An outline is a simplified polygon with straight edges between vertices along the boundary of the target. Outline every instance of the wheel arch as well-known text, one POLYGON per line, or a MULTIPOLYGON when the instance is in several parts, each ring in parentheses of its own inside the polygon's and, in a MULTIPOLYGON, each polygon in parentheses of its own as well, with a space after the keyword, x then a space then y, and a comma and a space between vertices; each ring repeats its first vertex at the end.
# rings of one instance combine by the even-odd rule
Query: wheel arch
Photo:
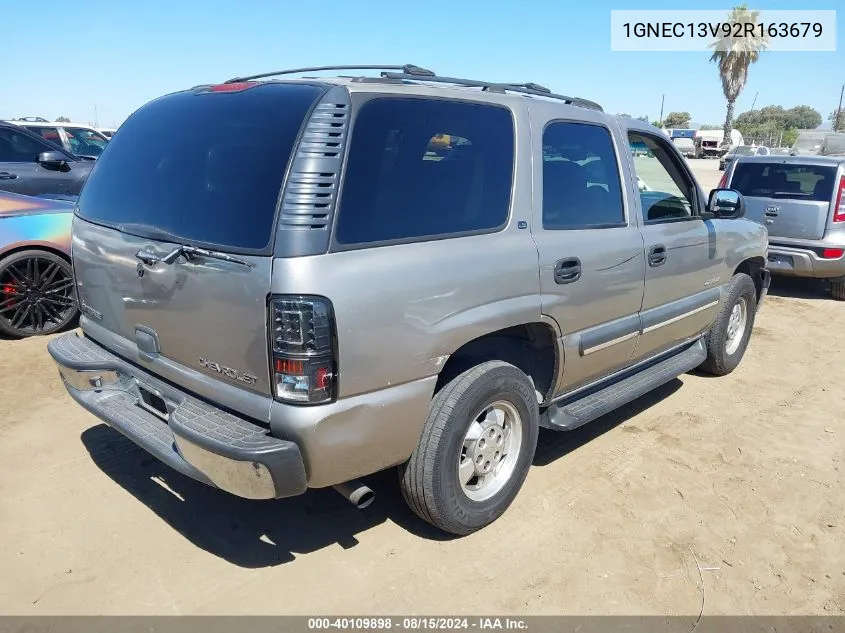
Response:
POLYGON ((435 393, 456 376, 470 368, 484 362, 496 360, 510 363, 528 375, 540 396, 538 403, 549 399, 556 386, 558 376, 563 360, 563 351, 560 345, 560 335, 554 325, 547 321, 532 321, 489 332, 465 342, 450 355, 439 372, 435 389, 435 393))
POLYGON ((765 260, 761 255, 744 259, 734 270, 733 275, 740 273, 744 273, 750 276, 755 286, 758 302, 762 294, 764 281, 761 272, 765 267, 765 260))

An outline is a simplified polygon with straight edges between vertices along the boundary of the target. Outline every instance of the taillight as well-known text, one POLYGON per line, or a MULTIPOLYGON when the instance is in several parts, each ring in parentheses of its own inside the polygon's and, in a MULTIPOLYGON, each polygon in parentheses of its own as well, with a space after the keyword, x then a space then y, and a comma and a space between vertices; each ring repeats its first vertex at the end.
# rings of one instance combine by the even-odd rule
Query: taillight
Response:
POLYGON ((252 82, 246 81, 244 82, 239 82, 211 85, 206 89, 210 92, 235 92, 244 90, 259 84, 256 82, 252 82))
POLYGON ((336 391, 335 326, 331 304, 326 298, 306 296, 285 296, 271 299, 270 305, 273 389, 276 400, 294 403, 317 404, 333 401, 336 391))
POLYGON ((835 248, 826 248, 822 250, 822 257, 826 259, 837 259, 841 257, 845 253, 845 249, 835 248))
POLYGON ((728 169, 727 166, 717 186, 717 188, 725 188, 727 184, 728 169))
POLYGON ((845 175, 840 180, 834 208, 833 222, 845 222, 845 175))

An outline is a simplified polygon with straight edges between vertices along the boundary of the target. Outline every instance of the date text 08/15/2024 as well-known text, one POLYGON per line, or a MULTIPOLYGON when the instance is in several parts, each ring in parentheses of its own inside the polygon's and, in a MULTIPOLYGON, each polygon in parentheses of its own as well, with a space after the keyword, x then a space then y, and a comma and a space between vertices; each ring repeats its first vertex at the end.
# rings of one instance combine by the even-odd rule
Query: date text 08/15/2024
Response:
POLYGON ((383 617, 319 617, 308 619, 308 630, 350 630, 354 631, 407 630, 527 630, 527 624, 524 619, 507 617, 405 617, 401 618, 383 617))

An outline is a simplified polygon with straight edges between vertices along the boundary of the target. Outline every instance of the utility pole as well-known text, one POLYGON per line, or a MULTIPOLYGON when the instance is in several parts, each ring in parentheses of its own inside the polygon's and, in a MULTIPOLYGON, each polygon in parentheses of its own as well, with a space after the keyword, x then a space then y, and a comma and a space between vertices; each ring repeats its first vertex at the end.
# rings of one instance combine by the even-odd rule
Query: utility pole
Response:
POLYGON ((663 126, 663 114, 664 110, 665 94, 663 94, 662 97, 661 104, 660 117, 659 121, 662 128, 663 126))
POLYGON ((98 123, 98 119, 97 104, 94 104, 95 119, 94 124, 94 128, 99 127, 98 123))
POLYGON ((759 94, 759 92, 758 90, 755 94, 754 101, 753 99, 751 110, 749 111, 753 112, 754 108, 755 107, 757 98, 759 94))
POLYGON ((834 124, 834 132, 838 132, 840 127, 840 120, 842 116, 842 111, 843 95, 845 95, 845 84, 843 84, 842 89, 840 95, 840 99, 838 108, 836 114, 834 124))

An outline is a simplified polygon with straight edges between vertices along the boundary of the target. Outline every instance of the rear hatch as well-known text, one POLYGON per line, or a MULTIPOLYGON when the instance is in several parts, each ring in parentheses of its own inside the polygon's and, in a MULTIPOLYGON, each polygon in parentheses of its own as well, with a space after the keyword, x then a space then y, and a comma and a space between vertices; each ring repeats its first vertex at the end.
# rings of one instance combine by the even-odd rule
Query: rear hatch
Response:
POLYGON ((814 240, 821 239, 824 235, 832 207, 836 165, 806 164, 775 159, 769 160, 749 160, 739 158, 734 168, 728 186, 741 192, 745 198, 746 217, 767 226, 770 238, 788 238, 814 240))
POLYGON ((271 83, 263 85, 208 87, 177 93, 151 102, 132 115, 102 153, 79 199, 73 229, 73 257, 81 309, 86 317, 83 329, 92 337, 149 370, 184 383, 214 385, 220 382, 270 396, 267 326, 267 300, 271 282, 273 227, 285 173, 303 123, 323 89, 316 85, 271 83), (174 254, 170 261, 153 261, 174 254))

